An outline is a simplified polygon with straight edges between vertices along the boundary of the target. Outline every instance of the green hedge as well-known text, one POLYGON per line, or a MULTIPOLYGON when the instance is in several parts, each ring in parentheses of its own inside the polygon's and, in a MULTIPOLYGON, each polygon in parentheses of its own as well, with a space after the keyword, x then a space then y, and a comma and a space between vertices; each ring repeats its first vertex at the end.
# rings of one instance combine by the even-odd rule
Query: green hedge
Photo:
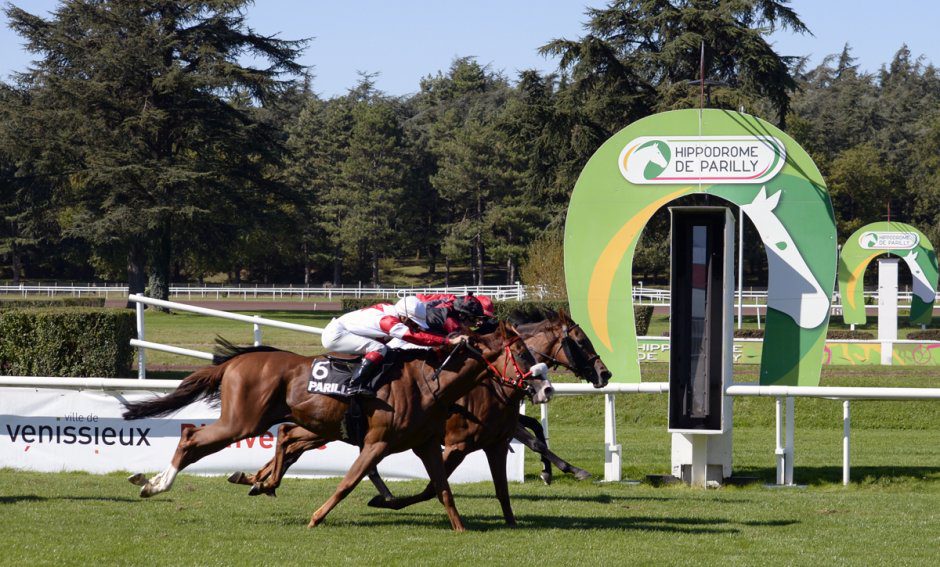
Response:
MULTIPOLYGON (((835 329, 831 329, 827 331, 827 340, 869 340, 874 339, 874 335, 866 331, 855 331, 835 329)), ((734 337, 739 338, 764 338, 765 329, 736 329, 734 332, 734 337)))
POLYGON ((344 313, 372 306, 378 303, 389 303, 393 304, 397 302, 399 298, 366 297, 360 298, 342 298, 342 304, 341 311, 344 313))
POLYGON ((876 337, 873 333, 865 331, 857 331, 847 330, 831 329, 827 331, 827 340, 872 340, 876 337))
POLYGON ((10 299, 0 298, 0 311, 4 311, 12 309, 60 307, 79 307, 102 308, 105 304, 105 298, 101 297, 52 297, 50 298, 20 298, 10 299))
MULTIPOLYGON (((496 317, 503 319, 509 316, 512 312, 519 310, 523 312, 532 312, 542 308, 548 308, 556 311, 561 310, 569 311, 568 300, 547 300, 543 301, 503 301, 495 303, 496 317)), ((637 336, 643 336, 647 333, 653 312, 653 306, 634 306, 634 311, 637 336)))
MULTIPOLYGON (((527 313, 543 308, 569 311, 568 300, 520 301, 510 300, 512 301, 498 301, 494 303, 496 318, 505 319, 513 312, 518 310, 527 313)), ((378 303, 395 303, 398 298, 369 297, 371 298, 342 298, 342 312, 347 312, 372 306, 378 303)), ((634 311, 638 336, 646 335, 652 316, 653 306, 635 306, 634 311)))
POLYGON ((130 377, 133 350, 128 341, 135 336, 134 312, 125 309, 59 308, 11 310, 0 312, 0 374, 11 375, 87 377, 130 377))
POLYGON ((906 338, 910 340, 933 341, 940 341, 940 329, 927 329, 908 333, 906 338))
POLYGON ((636 324, 636 328, 637 336, 646 336, 648 331, 654 308, 653 306, 634 306, 634 312, 636 324))

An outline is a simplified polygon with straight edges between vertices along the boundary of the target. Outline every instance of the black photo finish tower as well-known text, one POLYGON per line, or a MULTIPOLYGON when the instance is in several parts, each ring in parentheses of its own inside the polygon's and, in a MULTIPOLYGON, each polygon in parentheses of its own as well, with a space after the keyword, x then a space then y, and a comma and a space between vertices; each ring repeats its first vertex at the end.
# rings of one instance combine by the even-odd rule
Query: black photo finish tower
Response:
POLYGON ((702 486, 709 482, 720 483, 731 475, 731 398, 724 396, 724 389, 732 383, 733 341, 734 246, 735 220, 729 209, 722 207, 672 207, 671 211, 671 283, 669 431, 673 434, 672 453, 672 474, 690 484, 702 486))

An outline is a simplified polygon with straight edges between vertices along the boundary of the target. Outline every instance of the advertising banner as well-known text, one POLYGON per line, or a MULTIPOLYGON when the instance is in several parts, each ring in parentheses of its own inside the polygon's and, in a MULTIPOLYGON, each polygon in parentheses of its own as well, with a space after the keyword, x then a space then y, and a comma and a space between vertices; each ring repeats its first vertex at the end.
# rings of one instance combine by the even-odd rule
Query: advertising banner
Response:
POLYGON ((761 355, 760 384, 818 386, 837 260, 835 219, 825 182, 809 155, 784 132, 757 117, 722 109, 666 111, 634 122, 606 141, 586 163, 573 191, 567 213, 564 242, 566 283, 572 315, 582 326, 613 375, 612 382, 640 382, 632 296, 634 252, 647 223, 659 209, 690 195, 708 195, 739 207, 756 228, 768 257, 768 308, 765 339, 761 355))
MULTIPOLYGON (((841 366, 846 365, 881 365, 881 343, 877 341, 827 341, 823 350, 823 365, 841 366)), ((903 366, 940 366, 940 342, 924 342, 906 343, 894 343, 893 348, 892 365, 903 366)), ((650 337, 638 337, 638 362, 669 362, 669 354, 670 346, 668 338, 650 337)), ((763 342, 759 339, 735 339, 733 346, 733 364, 760 364, 763 342)))
MULTIPOLYGON (((219 417, 219 411, 201 402, 195 403, 168 417, 128 421, 122 418, 122 400, 137 400, 154 396, 153 392, 113 392, 8 387, 0 389, 0 467, 46 472, 81 471, 104 473, 119 471, 151 473, 161 471, 168 466, 177 446, 183 428, 211 423, 219 417)), ((245 439, 199 461, 183 472, 206 475, 222 475, 237 471, 255 472, 274 455, 276 431, 275 427, 259 437, 245 439)), ((343 476, 358 455, 359 448, 337 441, 303 455, 289 471, 289 476, 312 477, 343 476)), ((427 479, 423 464, 411 451, 388 456, 378 467, 385 479, 427 479)), ((480 450, 468 456, 450 478, 451 482, 471 482, 492 480, 485 456, 480 450)), ((513 441, 513 450, 507 462, 507 477, 513 481, 523 481, 523 445, 513 441)))

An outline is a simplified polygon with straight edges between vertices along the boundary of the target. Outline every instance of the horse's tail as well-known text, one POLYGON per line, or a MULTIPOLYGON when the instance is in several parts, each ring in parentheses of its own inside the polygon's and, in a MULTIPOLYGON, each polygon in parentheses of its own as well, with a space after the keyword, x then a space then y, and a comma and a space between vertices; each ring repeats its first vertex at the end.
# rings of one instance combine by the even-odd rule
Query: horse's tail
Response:
POLYGON ((219 398, 219 388, 225 368, 224 366, 209 366, 196 371, 183 379, 179 386, 172 392, 164 396, 138 402, 124 402, 125 411, 123 417, 129 420, 163 416, 190 404, 201 398, 219 398))

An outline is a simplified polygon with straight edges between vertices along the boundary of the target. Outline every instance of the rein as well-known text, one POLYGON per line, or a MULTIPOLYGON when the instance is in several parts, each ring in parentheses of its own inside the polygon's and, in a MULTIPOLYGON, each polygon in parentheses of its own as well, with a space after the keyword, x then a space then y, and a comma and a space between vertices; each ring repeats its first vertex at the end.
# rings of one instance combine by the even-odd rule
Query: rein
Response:
POLYGON ((566 368, 579 376, 583 373, 588 372, 595 361, 601 358, 596 354, 589 356, 583 350, 569 334, 574 330, 580 326, 576 323, 570 327, 566 324, 563 327, 564 336, 551 355, 529 348, 535 353, 549 360, 555 364, 566 368), (569 363, 564 363, 555 356, 564 349, 569 360, 569 363), (585 359, 585 364, 576 366, 570 362, 578 358, 585 359), (580 357, 575 357, 573 353, 572 343, 578 350, 580 357))
POLYGON ((502 371, 487 360, 481 351, 470 345, 465 343, 468 350, 484 361, 488 367, 491 377, 498 383, 516 388, 520 390, 526 390, 525 380, 532 375, 531 370, 527 372, 523 372, 519 366, 513 353, 512 354, 510 346, 521 339, 517 336, 512 339, 502 346, 508 358, 504 363, 502 371), (510 360, 517 376, 513 378, 506 376, 510 360))

